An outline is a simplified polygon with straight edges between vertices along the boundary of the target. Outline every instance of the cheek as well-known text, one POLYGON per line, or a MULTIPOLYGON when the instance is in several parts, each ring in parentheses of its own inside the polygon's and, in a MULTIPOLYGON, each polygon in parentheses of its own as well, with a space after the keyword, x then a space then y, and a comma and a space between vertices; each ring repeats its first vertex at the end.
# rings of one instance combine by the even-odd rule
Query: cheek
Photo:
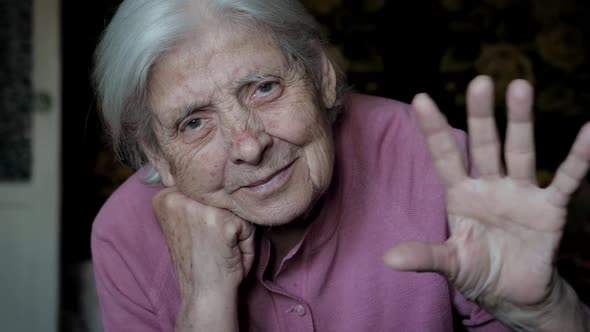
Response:
POLYGON ((315 141, 306 148, 306 157, 310 173, 311 180, 318 190, 324 190, 329 185, 332 174, 332 171, 334 159, 334 147, 329 132, 325 132, 322 137, 318 137, 315 141))
POLYGON ((173 174, 176 178, 180 179, 184 179, 192 173, 191 168, 195 166, 192 162, 195 158, 196 159, 198 154, 196 152, 189 149, 184 148, 182 149, 176 149, 170 154, 171 158, 170 157, 172 168, 173 174))
POLYGON ((323 129, 322 121, 316 116, 313 111, 304 109, 288 109, 283 112, 269 115, 265 121, 265 128, 268 134, 296 145, 303 146, 312 142, 316 137, 321 136, 323 129))
POLYGON ((224 156, 226 155, 221 149, 207 148, 196 151, 193 149, 188 148, 177 155, 175 166, 175 175, 179 187, 184 187, 186 192, 193 191, 209 191, 220 185, 223 181, 224 167, 224 156))
POLYGON ((275 131, 279 126, 280 128, 280 122, 275 118, 277 117, 273 116, 266 121, 265 126, 268 130, 273 131, 275 131))
POLYGON ((208 173, 211 178, 215 178, 221 175, 222 173, 222 167, 218 164, 213 164, 208 171, 208 173))

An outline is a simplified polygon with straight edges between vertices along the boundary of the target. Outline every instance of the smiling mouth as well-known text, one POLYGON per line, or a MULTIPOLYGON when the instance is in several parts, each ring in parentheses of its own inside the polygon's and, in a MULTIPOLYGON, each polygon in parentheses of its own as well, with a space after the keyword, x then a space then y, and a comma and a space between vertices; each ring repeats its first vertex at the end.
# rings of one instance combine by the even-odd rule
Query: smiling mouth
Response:
POLYGON ((290 176, 292 167, 291 167, 294 163, 294 161, 284 167, 278 170, 266 178, 243 187, 248 190, 256 192, 266 192, 271 191, 282 186, 290 176))

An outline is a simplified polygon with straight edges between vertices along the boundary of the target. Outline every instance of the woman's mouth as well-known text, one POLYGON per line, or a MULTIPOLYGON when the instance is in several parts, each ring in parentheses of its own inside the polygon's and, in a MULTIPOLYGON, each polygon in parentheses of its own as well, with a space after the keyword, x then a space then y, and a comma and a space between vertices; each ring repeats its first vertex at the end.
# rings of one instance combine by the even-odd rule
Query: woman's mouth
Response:
POLYGON ((287 181, 291 175, 294 161, 286 166, 267 177, 266 178, 243 187, 248 190, 259 193, 266 193, 271 192, 283 186, 287 181))

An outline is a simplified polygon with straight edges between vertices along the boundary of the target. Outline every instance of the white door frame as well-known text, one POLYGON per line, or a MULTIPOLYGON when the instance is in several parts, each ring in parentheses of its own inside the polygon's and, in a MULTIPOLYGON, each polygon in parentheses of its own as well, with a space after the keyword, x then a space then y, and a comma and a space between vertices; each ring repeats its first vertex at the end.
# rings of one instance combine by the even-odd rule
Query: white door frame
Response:
POLYGON ((34 95, 48 95, 50 102, 47 109, 42 112, 34 111, 32 115, 31 143, 32 153, 32 170, 30 182, 22 183, 0 183, 0 263, 2 267, 0 272, 0 328, 4 331, 57 331, 59 311, 58 289, 59 285, 59 218, 60 196, 61 80, 59 0, 33 0, 32 72, 32 86, 34 95))

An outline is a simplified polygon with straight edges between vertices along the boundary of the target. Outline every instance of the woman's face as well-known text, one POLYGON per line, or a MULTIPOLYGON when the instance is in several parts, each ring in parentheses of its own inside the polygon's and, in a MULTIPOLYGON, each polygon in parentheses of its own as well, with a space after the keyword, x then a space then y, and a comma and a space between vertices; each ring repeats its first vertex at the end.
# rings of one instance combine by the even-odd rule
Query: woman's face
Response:
POLYGON ((155 130, 161 147, 161 154, 152 159, 166 186, 175 186, 187 196, 206 205, 227 209, 246 220, 261 225, 275 225, 288 223, 307 212, 320 194, 327 189, 332 175, 333 147, 331 132, 324 105, 320 105, 308 81, 299 70, 289 68, 282 53, 265 31, 227 26, 217 26, 176 49, 155 66, 150 80, 150 101, 156 120, 155 130))

